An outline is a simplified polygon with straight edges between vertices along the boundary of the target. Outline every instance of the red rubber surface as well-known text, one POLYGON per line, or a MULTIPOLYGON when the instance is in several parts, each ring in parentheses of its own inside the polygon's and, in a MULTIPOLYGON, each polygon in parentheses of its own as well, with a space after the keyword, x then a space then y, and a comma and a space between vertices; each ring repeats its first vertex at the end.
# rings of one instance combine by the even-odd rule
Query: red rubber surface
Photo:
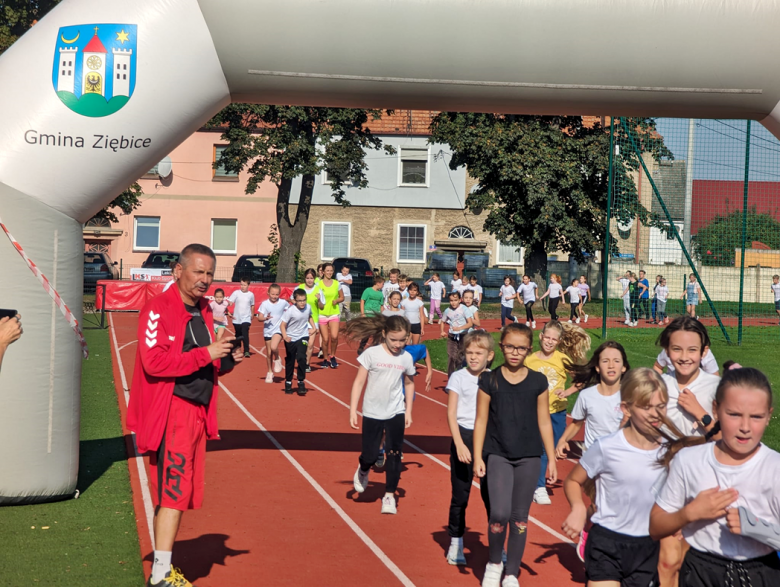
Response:
MULTIPOLYGON (((412 426, 406 431, 406 439, 430 457, 405 444, 397 516, 379 514, 385 473, 372 471, 367 491, 358 497, 351 486, 360 448, 360 433, 349 428, 348 411, 349 395, 357 364, 355 351, 342 344, 338 351, 339 369, 315 369, 320 361, 312 359, 313 372, 307 376, 308 396, 284 395, 281 376, 272 385, 263 382, 267 371, 265 357, 257 353, 220 381, 306 472, 380 551, 385 563, 222 389, 219 398, 219 419, 222 440, 208 442, 204 509, 184 514, 172 561, 197 586, 254 585, 280 586, 310 584, 321 586, 367 585, 375 586, 412 585, 423 587, 479 585, 487 559, 486 518, 477 487, 473 488, 467 516, 467 531, 464 539, 467 567, 448 566, 444 557, 450 540, 446 532, 450 492, 448 464, 450 439, 444 404, 446 375, 435 371, 431 393, 419 392, 414 406, 412 426)), ((531 517, 555 531, 555 535, 531 521, 520 580, 523 586, 553 586, 584 583, 584 570, 571 544, 562 540, 559 527, 569 510, 559 482, 552 489, 553 506, 531 506, 531 517)), ((137 314, 111 314, 111 319, 129 385, 136 352, 135 338, 137 314)), ((129 464, 145 571, 149 574, 152 548, 137 467, 132 459, 129 464)), ((115 379, 124 422, 125 401, 114 347, 115 379)), ((257 322, 251 329, 251 343, 259 350, 263 347, 262 326, 257 322)), ((559 461, 559 475, 562 479, 574 466, 569 460, 559 461)), ((491 330, 496 330, 499 321, 482 321, 491 330)), ((438 335, 438 325, 428 329, 428 334, 438 335)))

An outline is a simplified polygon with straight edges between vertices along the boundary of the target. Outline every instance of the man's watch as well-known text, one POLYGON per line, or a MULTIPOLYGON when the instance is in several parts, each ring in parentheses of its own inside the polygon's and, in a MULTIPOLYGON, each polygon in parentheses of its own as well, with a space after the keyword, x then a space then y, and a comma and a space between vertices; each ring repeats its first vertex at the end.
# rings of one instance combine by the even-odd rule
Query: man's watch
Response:
POLYGON ((709 414, 704 414, 706 415, 702 416, 700 420, 698 420, 699 425, 703 428, 707 427, 712 423, 713 419, 709 414))

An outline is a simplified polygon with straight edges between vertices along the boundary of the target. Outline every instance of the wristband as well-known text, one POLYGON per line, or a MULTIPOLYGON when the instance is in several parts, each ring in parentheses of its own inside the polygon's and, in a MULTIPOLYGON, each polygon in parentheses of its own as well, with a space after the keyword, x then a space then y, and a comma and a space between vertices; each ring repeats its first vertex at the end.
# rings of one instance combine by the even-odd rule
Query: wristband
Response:
POLYGON ((713 419, 709 414, 705 414, 698 422, 700 424, 702 428, 706 428, 707 427, 712 423, 713 419))

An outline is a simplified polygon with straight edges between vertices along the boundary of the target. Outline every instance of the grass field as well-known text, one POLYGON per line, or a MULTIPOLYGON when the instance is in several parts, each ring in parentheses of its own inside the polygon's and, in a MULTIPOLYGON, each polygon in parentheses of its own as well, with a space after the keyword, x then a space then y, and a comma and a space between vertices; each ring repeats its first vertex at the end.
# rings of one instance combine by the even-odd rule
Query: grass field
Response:
POLYGON ((83 365, 81 420, 80 464, 78 480, 79 499, 31 506, 13 506, 0 509, 0 584, 18 586, 35 584, 86 587, 143 585, 144 581, 125 448, 111 366, 111 354, 108 331, 86 330, 85 334, 91 351, 90 357, 83 365))
MULTIPOLYGON (((777 351, 763 342, 749 342, 750 337, 746 336, 747 341, 740 346, 732 345, 717 340, 713 340, 712 351, 719 364, 729 359, 734 360, 743 365, 757 368, 766 373, 775 390, 780 386, 780 363, 777 359, 777 351)), ((641 328, 620 330, 620 337, 610 333, 610 337, 622 344, 626 350, 631 367, 652 367, 660 349, 654 345, 660 329, 641 328)), ((446 339, 427 342, 434 368, 444 371, 447 367, 446 339)), ((773 415, 771 423, 764 436, 764 443, 776 450, 780 450, 780 423, 777 415, 773 415)), ((592 350, 602 343, 600 330, 587 330, 592 340, 592 350)), ((496 358, 493 365, 499 365, 503 360, 500 350, 496 346, 496 358)), ((569 412, 573 408, 576 398, 576 394, 569 399, 569 412)), ((534 341, 535 350, 539 350, 539 342, 537 337, 534 341)), ((492 334, 498 343, 500 333, 496 332, 492 334)))

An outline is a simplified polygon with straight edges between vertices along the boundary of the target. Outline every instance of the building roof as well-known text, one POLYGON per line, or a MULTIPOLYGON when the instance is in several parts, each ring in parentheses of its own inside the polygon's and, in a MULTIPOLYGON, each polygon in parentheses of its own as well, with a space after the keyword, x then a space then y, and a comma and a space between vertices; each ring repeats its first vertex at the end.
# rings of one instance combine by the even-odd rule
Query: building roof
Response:
POLYGON ((96 32, 92 39, 88 43, 83 50, 84 53, 107 53, 107 51, 103 44, 98 37, 96 32))

